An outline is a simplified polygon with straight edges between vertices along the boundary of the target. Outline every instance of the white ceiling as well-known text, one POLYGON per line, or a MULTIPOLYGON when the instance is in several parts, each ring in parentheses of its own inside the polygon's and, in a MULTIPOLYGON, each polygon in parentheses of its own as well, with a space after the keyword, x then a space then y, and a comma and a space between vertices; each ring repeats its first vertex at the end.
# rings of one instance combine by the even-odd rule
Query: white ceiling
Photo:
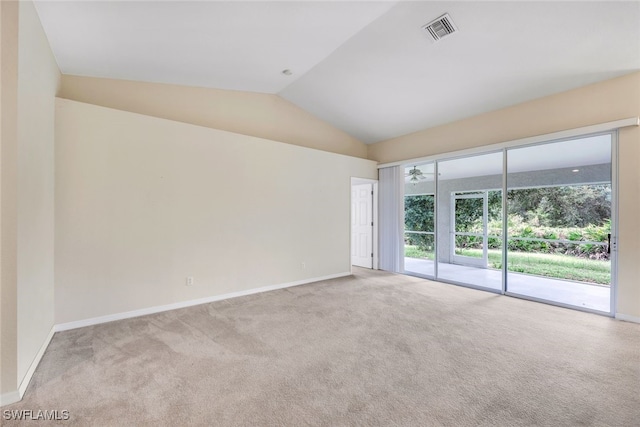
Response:
POLYGON ((566 2, 376 2, 308 1, 116 2, 77 1, 73 2, 37 1, 36 6, 62 73, 68 74, 136 80, 277 94, 365 142, 375 142, 640 70, 640 1, 566 2), (438 42, 432 42, 420 27, 447 11, 460 31, 438 42), (292 69, 292 76, 283 76, 282 69, 292 69))
POLYGON ((393 3, 262 1, 258 2, 230 1, 40 1, 35 2, 38 13, 62 73, 68 74, 177 84, 268 93, 277 93, 322 61, 347 40, 391 7, 393 3), (293 70, 290 77, 280 72, 285 69, 293 70))

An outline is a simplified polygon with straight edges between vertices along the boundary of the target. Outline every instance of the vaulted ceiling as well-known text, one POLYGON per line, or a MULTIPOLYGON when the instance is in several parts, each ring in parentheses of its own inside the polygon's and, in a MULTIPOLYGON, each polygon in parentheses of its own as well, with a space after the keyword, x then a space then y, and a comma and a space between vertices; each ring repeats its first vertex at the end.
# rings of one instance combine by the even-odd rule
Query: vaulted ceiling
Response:
POLYGON ((640 70, 640 1, 535 2, 379 1, 212 1, 208 2, 126 1, 36 1, 37 10, 61 71, 66 74, 167 83, 277 94, 368 144, 640 70), (436 42, 420 27, 448 12, 458 31, 436 42))

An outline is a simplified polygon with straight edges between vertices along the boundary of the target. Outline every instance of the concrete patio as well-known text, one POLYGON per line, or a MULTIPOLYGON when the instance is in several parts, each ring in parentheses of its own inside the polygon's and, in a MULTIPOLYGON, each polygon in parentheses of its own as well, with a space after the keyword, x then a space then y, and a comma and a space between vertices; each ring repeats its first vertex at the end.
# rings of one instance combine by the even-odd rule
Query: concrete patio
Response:
MULTIPOLYGON (((609 313, 610 309, 610 288, 606 286, 577 282, 509 272, 507 280, 507 292, 516 294, 609 313)), ((476 286, 500 291, 502 287, 502 274, 501 270, 470 267, 445 263, 438 263, 438 279, 476 286)), ((405 257, 405 272, 434 277, 434 262, 430 260, 405 257)))

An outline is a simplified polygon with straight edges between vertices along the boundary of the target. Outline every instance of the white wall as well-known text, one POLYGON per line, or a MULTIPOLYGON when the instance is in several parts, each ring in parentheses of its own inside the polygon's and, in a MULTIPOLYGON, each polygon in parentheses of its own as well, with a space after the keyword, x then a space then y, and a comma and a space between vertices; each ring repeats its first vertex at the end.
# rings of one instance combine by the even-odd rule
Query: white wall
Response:
POLYGON ((16 202, 17 216, 16 261, 17 339, 17 385, 21 384, 52 329, 54 320, 54 253, 54 126, 55 98, 60 78, 60 73, 32 2, 19 2, 18 27, 17 131, 17 195, 16 202))
POLYGON ((350 272, 350 180, 352 176, 375 179, 377 175, 375 162, 223 131, 66 100, 59 99, 56 112, 55 301, 57 324, 272 285, 350 272), (195 276, 195 285, 185 286, 186 276, 195 276))
POLYGON ((0 7, 2 31, 1 48, 2 78, 0 88, 2 112, 1 116, 2 202, 0 229, 2 240, 2 273, 1 348, 0 401, 4 404, 18 400, 28 383, 43 348, 47 344, 54 322, 54 130, 55 98, 60 79, 60 74, 32 1, 2 2, 0 7))
POLYGON ((17 270, 16 260, 17 234, 17 133, 18 63, 18 17, 19 3, 0 1, 0 178, 0 326, 0 403, 19 400, 17 376, 17 270))
POLYGON ((367 148, 365 144, 353 137, 321 120, 277 95, 167 84, 79 76, 63 75, 59 97, 116 109, 208 127, 336 153, 367 158, 367 148))

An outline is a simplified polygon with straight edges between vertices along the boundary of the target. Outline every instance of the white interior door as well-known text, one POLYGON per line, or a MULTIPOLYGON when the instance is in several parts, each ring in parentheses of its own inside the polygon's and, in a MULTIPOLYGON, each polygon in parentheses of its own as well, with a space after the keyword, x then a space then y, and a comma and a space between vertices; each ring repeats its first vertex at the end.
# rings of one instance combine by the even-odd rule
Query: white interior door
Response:
POLYGON ((358 185, 352 185, 351 214, 351 253, 352 265, 369 268, 373 268, 373 184, 362 184, 358 185))

